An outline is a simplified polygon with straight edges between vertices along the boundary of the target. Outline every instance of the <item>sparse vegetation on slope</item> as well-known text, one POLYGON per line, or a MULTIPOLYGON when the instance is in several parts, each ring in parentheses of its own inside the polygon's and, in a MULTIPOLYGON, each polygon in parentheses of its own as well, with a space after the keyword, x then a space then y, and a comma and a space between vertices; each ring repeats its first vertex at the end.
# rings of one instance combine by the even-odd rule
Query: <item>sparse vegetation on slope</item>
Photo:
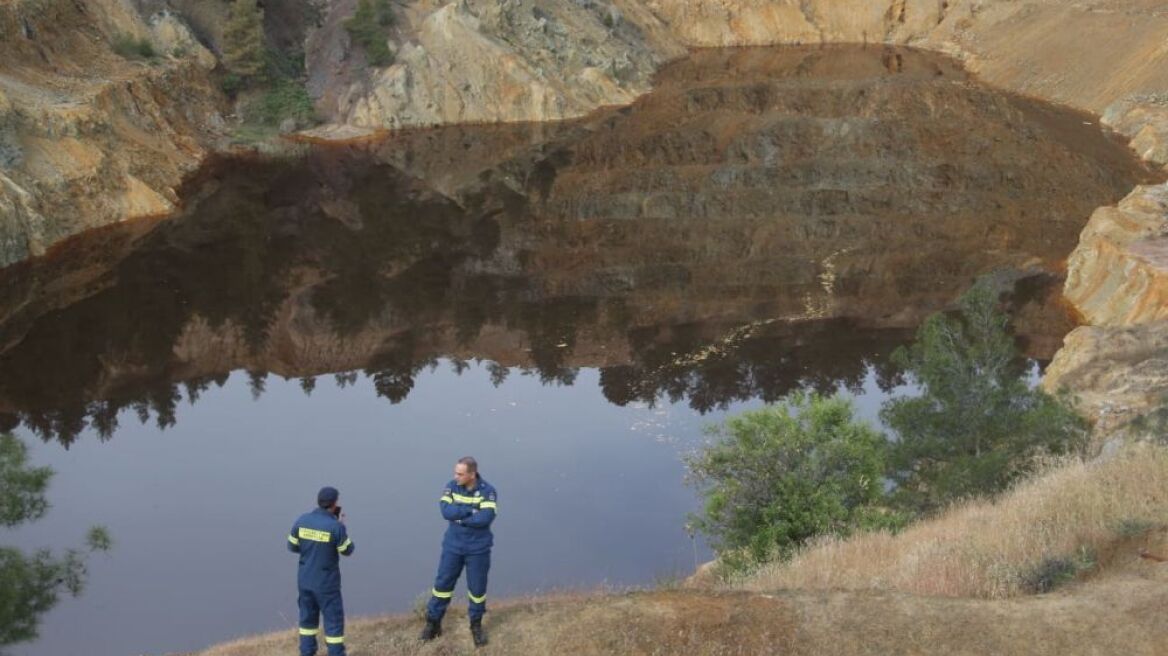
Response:
POLYGON ((807 590, 881 590, 953 597, 1001 598, 1044 591, 1099 566, 1117 546, 1148 527, 1162 526, 1168 514, 1168 448, 1151 445, 1134 445, 1103 462, 1069 461, 1017 486, 996 501, 976 501, 953 507, 935 520, 919 523, 896 535, 886 532, 869 533, 848 539, 829 538, 813 544, 788 562, 770 564, 733 585, 748 590, 802 589, 807 590))
POLYGON ((367 60, 371 65, 379 67, 389 66, 394 60, 393 54, 387 46, 387 28, 393 25, 393 14, 388 0, 359 0, 356 13, 343 24, 352 39, 364 50, 367 60))

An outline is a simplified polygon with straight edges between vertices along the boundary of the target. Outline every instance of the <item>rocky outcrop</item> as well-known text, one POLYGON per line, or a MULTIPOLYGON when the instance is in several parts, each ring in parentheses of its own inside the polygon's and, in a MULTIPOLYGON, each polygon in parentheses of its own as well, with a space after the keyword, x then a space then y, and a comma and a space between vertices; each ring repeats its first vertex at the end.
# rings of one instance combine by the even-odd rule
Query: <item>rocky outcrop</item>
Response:
POLYGON ((125 0, 111 0, 77 3, 55 0, 41 3, 13 2, 0 6, 0 58, 4 65, 0 72, 0 266, 37 254, 69 235, 127 219, 172 212, 178 199, 175 189, 185 175, 202 163, 214 138, 220 94, 210 83, 207 73, 214 60, 173 14, 160 14, 144 22, 125 0), (158 55, 150 61, 130 61, 114 53, 110 44, 119 39, 149 40, 158 55))
POLYGON ((1130 326, 1116 327, 1086 326, 1075 329, 1064 339, 1064 345, 1046 371, 1043 383, 1048 390, 1055 392, 1064 390, 1074 395, 1079 406, 1095 423, 1097 435, 1101 438, 1113 435, 1131 427, 1133 420, 1152 414, 1168 406, 1168 321, 1130 326))
POLYGON ((1097 422, 1097 427, 1103 435, 1114 433, 1133 419, 1168 406, 1168 184, 1138 187, 1116 206, 1100 207, 1092 216, 1069 260, 1065 295, 1092 326, 1081 327, 1069 334, 1046 374, 1044 385, 1050 390, 1067 389, 1077 397, 1084 412, 1097 422))
POLYGON ((394 43, 395 63, 385 68, 368 68, 362 52, 350 44, 342 23, 354 13, 355 1, 332 3, 323 27, 308 38, 309 90, 320 99, 317 106, 335 121, 359 126, 388 128, 468 122, 545 121, 581 116, 601 106, 628 103, 649 89, 651 76, 663 61, 682 55, 685 51, 657 19, 633 0, 587 0, 461 0, 457 2, 426 0, 398 8, 394 43))
POLYGON ((960 57, 971 71, 993 84, 1100 114, 1120 102, 1129 124, 1120 130, 1135 135, 1148 125, 1139 109, 1168 87, 1168 52, 1162 44, 1168 20, 1157 0, 1096 0, 1071 4, 1055 0, 1020 3, 1001 0, 663 0, 491 0, 424 0, 399 9, 399 25, 390 38, 398 54, 393 66, 367 71, 361 53, 349 45, 341 23, 354 12, 355 0, 332 3, 324 27, 309 39, 308 62, 321 110, 334 121, 372 127, 392 127, 470 121, 547 120, 581 115, 601 105, 626 103, 647 89, 651 74, 662 61, 679 56, 685 47, 859 43, 901 44, 939 51, 960 57), (1086 34, 1092 35, 1094 48, 1081 47, 1086 34))
POLYGON ((1106 326, 1125 326, 1168 319, 1168 184, 1138 187, 1118 205, 1097 208, 1080 236, 1079 242, 1068 261, 1068 274, 1065 289, 1066 296, 1091 324, 1106 326))

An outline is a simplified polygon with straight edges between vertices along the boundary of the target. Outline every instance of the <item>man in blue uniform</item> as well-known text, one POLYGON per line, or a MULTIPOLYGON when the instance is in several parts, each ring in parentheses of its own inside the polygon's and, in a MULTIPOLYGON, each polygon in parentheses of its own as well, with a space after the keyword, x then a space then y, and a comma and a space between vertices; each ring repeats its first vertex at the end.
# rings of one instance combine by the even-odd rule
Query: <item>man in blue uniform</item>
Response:
POLYGON ((454 479, 447 484, 440 498, 440 511, 448 526, 443 540, 441 557, 431 599, 427 605, 426 624, 420 637, 421 641, 429 641, 441 635, 441 621, 452 598, 454 589, 462 569, 466 568, 469 603, 468 612, 472 637, 476 647, 487 645, 487 638, 481 623, 486 607, 486 592, 493 536, 490 527, 497 514, 497 493, 494 487, 480 477, 476 460, 470 456, 458 459, 454 471, 454 479))
POLYGON ((344 617, 339 566, 339 555, 350 556, 354 550, 354 544, 347 534, 338 500, 340 495, 334 487, 324 487, 318 492, 316 509, 300 516, 293 525, 287 539, 288 550, 299 554, 298 585, 300 652, 301 656, 313 656, 317 650, 317 636, 320 631, 320 614, 324 617, 326 643, 329 656, 345 656, 344 633, 344 617))

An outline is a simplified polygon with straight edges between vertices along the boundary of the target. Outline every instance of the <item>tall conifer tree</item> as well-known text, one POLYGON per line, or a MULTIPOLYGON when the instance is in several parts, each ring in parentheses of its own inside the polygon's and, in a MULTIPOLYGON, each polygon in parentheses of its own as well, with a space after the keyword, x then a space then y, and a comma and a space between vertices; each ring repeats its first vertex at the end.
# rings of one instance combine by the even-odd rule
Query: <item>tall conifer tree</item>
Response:
POLYGON ((263 71, 264 53, 263 11, 254 0, 235 0, 231 5, 224 36, 224 63, 227 70, 245 80, 255 79, 263 71))

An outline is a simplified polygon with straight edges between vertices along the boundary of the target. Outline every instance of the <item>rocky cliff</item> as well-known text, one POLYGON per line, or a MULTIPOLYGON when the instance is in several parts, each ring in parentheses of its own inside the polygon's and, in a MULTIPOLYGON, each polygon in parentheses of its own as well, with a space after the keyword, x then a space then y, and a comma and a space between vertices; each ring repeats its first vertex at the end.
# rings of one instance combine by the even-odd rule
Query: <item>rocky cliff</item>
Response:
POLYGON ((1085 412, 1097 421, 1104 434, 1125 428, 1131 421, 1160 411, 1168 406, 1168 184, 1138 187, 1118 205, 1099 208, 1092 216, 1068 262, 1065 295, 1091 325, 1073 330, 1051 365, 1043 382, 1051 391, 1064 388, 1079 396, 1085 412))
POLYGON ((630 105, 566 123, 447 127, 405 131, 377 141, 311 149, 297 157, 233 158, 205 169, 180 215, 143 234, 141 221, 72 239, 58 252, 0 275, 0 411, 45 435, 68 441, 88 422, 109 434, 119 409, 129 405, 169 423, 182 386, 194 391, 244 368, 258 381, 268 372, 297 377, 364 372, 391 403, 406 398, 421 370, 439 358, 491 360, 493 377, 518 366, 548 382, 570 383, 576 367, 600 367, 602 391, 612 403, 652 402, 666 394, 703 411, 737 400, 774 398, 805 385, 823 391, 859 386, 872 368, 885 382, 896 377, 886 355, 927 315, 945 307, 981 272, 1012 267, 1016 325, 1032 357, 1048 360, 1071 324, 1052 297, 1049 270, 1073 247, 1079 217, 1125 193, 1144 170, 1119 144, 1081 125, 1083 114, 977 85, 949 58, 914 50, 811 47, 700 52, 661 70, 655 90, 630 105))
MULTIPOLYGON (((856 43, 903 44, 952 54, 980 78, 1007 89, 1063 103, 1102 116, 1102 121, 1132 139, 1132 147, 1148 161, 1168 162, 1168 14, 1159 0, 1030 0, 886 0, 426 0, 393 6, 395 22, 386 34, 395 61, 384 67, 371 67, 343 27, 357 2, 344 0, 323 5, 303 2, 273 6, 269 37, 293 47, 304 37, 309 88, 322 114, 333 123, 370 129, 462 122, 545 121, 583 115, 601 106, 627 104, 648 90, 659 67, 694 46, 856 43)), ((224 106, 207 73, 216 60, 202 44, 215 45, 222 11, 194 1, 165 0, 7 0, 0 4, 0 221, 0 266, 38 254, 71 234, 134 217, 169 213, 175 208, 177 183, 204 160, 217 142, 224 106), (112 45, 127 38, 149 41, 157 55, 141 62, 115 53, 112 45)), ((1067 294, 1088 320, 1100 326, 1148 325, 1140 330, 1164 330, 1164 263, 1162 189, 1140 189, 1118 206, 1097 211, 1070 261, 1067 294)), ((1110 344, 1108 339, 1075 339, 1047 382, 1053 387, 1080 380, 1067 372, 1085 343, 1110 344)), ((650 203, 651 212, 673 211, 667 196, 650 203)), ((584 204, 562 206, 578 214, 584 204)))
POLYGON ((207 70, 216 62, 173 14, 159 13, 147 22, 125 0, 89 0, 85 2, 19 0, 0 4, 0 159, 0 265, 41 254, 54 243, 85 230, 136 217, 165 214, 173 210, 178 199, 174 188, 205 159, 219 123, 219 92, 209 84, 207 70), (150 44, 157 56, 139 62, 113 53, 112 44, 119 40, 150 44))
POLYGON ((963 59, 968 69, 992 84, 1100 114, 1151 149, 1164 148, 1163 92, 1168 88, 1168 51, 1163 41, 1168 15, 1157 0, 1096 0, 1071 4, 1057 0, 1035 0, 1024 3, 994 0, 626 0, 491 0, 424 0, 399 9, 399 26, 390 38, 398 54, 394 64, 369 71, 359 50, 350 45, 340 23, 353 12, 354 0, 332 4, 323 27, 309 40, 308 59, 321 109, 334 121, 381 127, 465 121, 547 120, 580 115, 600 105, 625 103, 648 88, 650 76, 659 64, 693 47, 836 43, 891 43, 941 51, 963 59), (1095 46, 1081 47, 1087 33, 1095 46))
MULTIPOLYGON (((309 88, 323 116, 334 123, 371 129, 464 122, 543 121, 581 116, 601 106, 626 104, 649 89, 655 70, 690 47, 737 45, 855 42, 905 44, 954 54, 972 71, 993 84, 1101 114, 1149 158, 1164 155, 1168 122, 1164 93, 1168 86, 1168 52, 1163 43, 1168 17, 1156 0, 1099 0, 1070 4, 1053 0, 1022 3, 991 0, 890 0, 886 2, 791 0, 429 0, 393 5, 394 23, 386 35, 395 59, 387 67, 370 66, 343 26, 355 10, 355 0, 318 5, 306 0, 269 8, 269 39, 292 48, 303 38, 309 88), (1081 48, 1083 34, 1091 34, 1097 47, 1081 48)), ((205 73, 215 60, 184 25, 193 24, 202 42, 215 47, 221 37, 222 8, 185 0, 96 0, 10 0, 0 5, 3 33, 14 36, 0 41, 0 194, 0 265, 34 255, 68 235, 125 218, 170 211, 177 182, 206 156, 221 125, 222 100, 205 73), (121 37, 148 38, 159 56, 144 63, 113 54, 111 45, 121 37)))

